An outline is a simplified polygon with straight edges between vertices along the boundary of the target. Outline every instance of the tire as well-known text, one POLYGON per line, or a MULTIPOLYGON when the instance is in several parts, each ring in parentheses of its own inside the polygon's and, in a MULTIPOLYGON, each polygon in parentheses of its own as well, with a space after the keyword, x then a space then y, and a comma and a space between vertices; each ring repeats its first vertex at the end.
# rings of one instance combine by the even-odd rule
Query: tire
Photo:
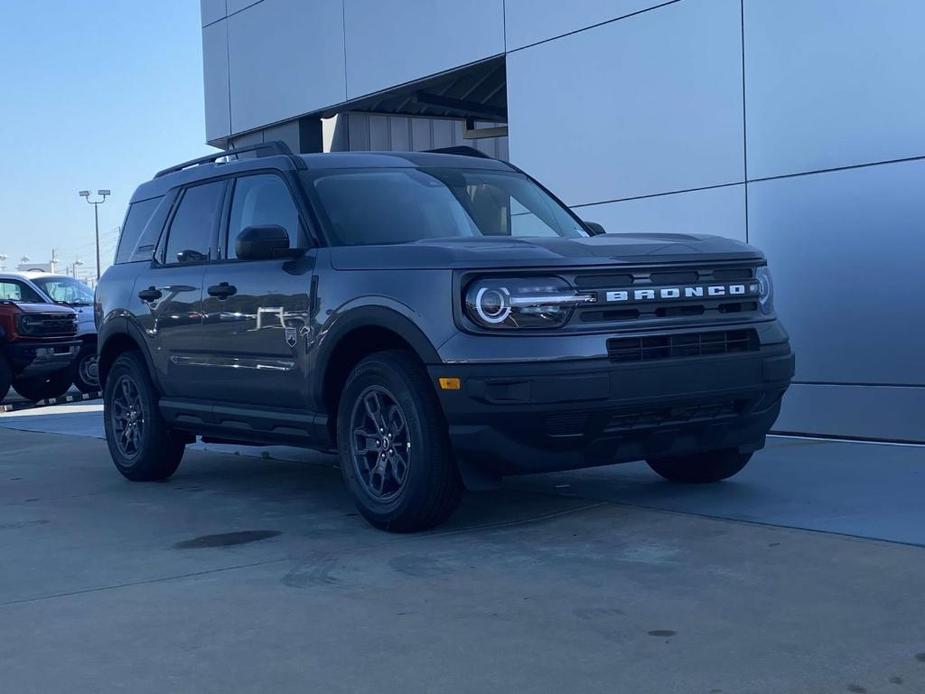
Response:
POLYGON ((658 474, 671 482, 693 484, 713 483, 732 477, 743 469, 752 457, 752 453, 741 453, 734 449, 715 450, 683 456, 647 460, 648 465, 658 474))
POLYGON ((61 397, 69 390, 72 380, 71 367, 38 377, 23 377, 15 379, 12 384, 16 391, 23 397, 34 402, 61 397))
POLYGON ((413 355, 403 351, 384 351, 365 358, 356 366, 348 378, 341 395, 337 416, 338 446, 344 479, 359 511, 373 527, 393 532, 414 532, 434 527, 448 519, 461 501, 462 483, 449 440, 442 409, 425 370, 413 355), (387 436, 376 439, 374 421, 384 425, 387 436), (378 400, 379 420, 372 418, 378 400))
POLYGON ((185 439, 168 428, 159 412, 157 392, 141 355, 134 350, 122 354, 114 362, 107 376, 104 392, 104 421, 107 443, 115 467, 126 478, 133 481, 157 481, 169 478, 178 468, 185 450, 185 439))
POLYGON ((12 370, 6 358, 3 354, 0 354, 0 403, 4 400, 12 383, 12 370))
POLYGON ((96 343, 86 343, 81 348, 75 361, 73 369, 73 384, 83 393, 89 393, 100 391, 98 372, 98 361, 96 343))

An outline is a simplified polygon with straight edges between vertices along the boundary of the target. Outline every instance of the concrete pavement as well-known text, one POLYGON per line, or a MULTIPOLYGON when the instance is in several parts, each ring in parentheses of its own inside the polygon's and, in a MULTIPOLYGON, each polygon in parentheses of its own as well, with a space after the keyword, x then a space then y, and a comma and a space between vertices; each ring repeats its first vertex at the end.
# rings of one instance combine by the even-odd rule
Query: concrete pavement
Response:
MULTIPOLYGON (((432 533, 398 537, 371 530, 356 514, 328 457, 309 454, 300 462, 261 460, 211 451, 191 450, 176 476, 166 483, 132 484, 116 475, 102 441, 95 438, 0 429, 0 691, 17 692, 560 692, 925 692, 925 550, 916 546, 707 517, 691 512, 652 510, 638 505, 695 503, 630 466, 515 480, 498 492, 469 496, 450 524, 432 533)), ((764 464, 757 464, 758 478, 720 485, 744 507, 755 506, 764 517, 797 507, 811 502, 802 490, 793 501, 761 488, 764 464)), ((782 446, 761 455, 810 455, 815 446, 782 446)), ((887 470, 896 463, 870 449, 872 462, 887 470)), ((794 491, 825 482, 806 472, 794 491)), ((903 496, 890 511, 900 516, 903 496)))

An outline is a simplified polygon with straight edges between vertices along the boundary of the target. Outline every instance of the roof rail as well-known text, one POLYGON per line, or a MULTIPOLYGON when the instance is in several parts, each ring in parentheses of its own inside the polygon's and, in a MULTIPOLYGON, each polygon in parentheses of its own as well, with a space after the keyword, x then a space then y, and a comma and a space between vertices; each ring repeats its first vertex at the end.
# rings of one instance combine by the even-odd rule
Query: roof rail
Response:
POLYGON ((236 156, 249 152, 255 152, 257 157, 277 155, 292 155, 291 149, 283 141, 270 141, 238 148, 233 148, 198 158, 158 171, 153 178, 156 178, 191 167, 214 162, 222 158, 236 156))
POLYGON ((456 155, 492 159, 489 155, 475 148, 467 146, 453 146, 449 147, 426 150, 424 151, 431 153, 435 153, 456 155))

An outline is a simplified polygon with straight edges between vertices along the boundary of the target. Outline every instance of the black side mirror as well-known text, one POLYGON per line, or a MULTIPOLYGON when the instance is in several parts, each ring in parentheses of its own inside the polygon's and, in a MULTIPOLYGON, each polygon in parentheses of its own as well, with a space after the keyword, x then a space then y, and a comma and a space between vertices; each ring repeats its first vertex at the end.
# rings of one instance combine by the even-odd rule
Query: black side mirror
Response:
POLYGON ((288 231, 280 225, 256 225, 247 227, 237 236, 235 243, 235 252, 238 259, 245 260, 261 260, 299 257, 305 253, 305 249, 295 248, 290 248, 288 231))
POLYGON ((604 227, 600 224, 595 222, 585 221, 584 220, 584 224, 589 233, 593 236, 602 235, 607 233, 604 227))

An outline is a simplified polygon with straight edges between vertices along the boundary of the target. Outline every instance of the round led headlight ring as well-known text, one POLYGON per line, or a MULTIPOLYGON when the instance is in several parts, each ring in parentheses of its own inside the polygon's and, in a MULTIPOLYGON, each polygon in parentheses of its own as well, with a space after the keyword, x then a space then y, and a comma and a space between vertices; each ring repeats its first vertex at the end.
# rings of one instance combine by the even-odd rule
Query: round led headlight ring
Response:
POLYGON ((498 324, 504 322, 511 313, 510 294, 505 288, 483 287, 478 290, 475 300, 475 309, 480 319, 490 324, 498 324))

